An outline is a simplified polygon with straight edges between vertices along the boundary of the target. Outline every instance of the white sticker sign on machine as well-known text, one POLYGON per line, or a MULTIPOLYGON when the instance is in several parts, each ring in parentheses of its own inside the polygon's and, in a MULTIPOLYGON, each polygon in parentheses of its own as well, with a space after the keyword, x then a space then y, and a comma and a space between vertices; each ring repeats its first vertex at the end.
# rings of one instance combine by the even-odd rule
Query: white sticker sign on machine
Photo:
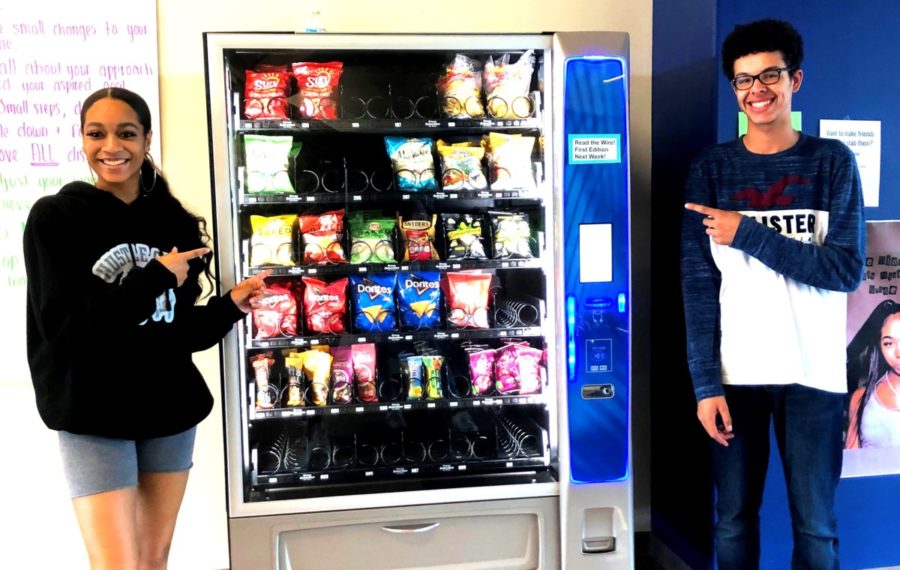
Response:
POLYGON ((586 164, 621 163, 621 136, 617 134, 569 134, 568 139, 568 162, 571 165, 586 164))
POLYGON ((580 283, 586 283, 611 282, 613 278, 612 273, 612 223, 600 223, 598 224, 579 224, 579 237, 580 283))

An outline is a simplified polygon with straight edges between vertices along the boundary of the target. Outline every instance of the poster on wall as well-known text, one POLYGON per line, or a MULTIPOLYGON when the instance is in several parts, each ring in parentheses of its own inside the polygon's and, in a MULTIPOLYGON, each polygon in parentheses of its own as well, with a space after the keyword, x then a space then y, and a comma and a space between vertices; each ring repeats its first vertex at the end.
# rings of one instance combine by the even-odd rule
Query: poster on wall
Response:
POLYGON ((820 123, 820 136, 824 138, 830 138, 842 141, 855 155, 861 180, 865 207, 879 207, 881 160, 881 121, 841 120, 828 120, 822 119, 820 123))
POLYGON ((872 221, 867 224, 867 248, 864 279, 858 289, 848 295, 847 332, 847 373, 849 400, 847 415, 843 477, 900 473, 900 295, 900 220, 892 221, 872 221))
POLYGON ((29 210, 38 198, 56 192, 66 183, 75 180, 93 181, 83 153, 79 119, 82 101, 88 94, 105 87, 124 87, 139 93, 147 100, 156 123, 151 154, 159 159, 159 87, 156 8, 155 0, 129 1, 127 10, 110 10, 109 4, 42 0, 33 0, 26 2, 4 2, 0 7, 0 304, 3 308, 4 361, 0 371, 0 385, 30 385, 30 377, 25 359, 25 273, 22 256, 22 234, 29 210))

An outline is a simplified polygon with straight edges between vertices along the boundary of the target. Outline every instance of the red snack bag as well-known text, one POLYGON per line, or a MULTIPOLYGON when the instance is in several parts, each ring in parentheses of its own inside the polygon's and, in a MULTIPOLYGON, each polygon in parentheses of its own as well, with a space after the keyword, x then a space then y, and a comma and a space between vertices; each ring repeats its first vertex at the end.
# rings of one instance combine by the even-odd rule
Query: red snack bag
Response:
POLYGON ((375 403, 379 401, 378 399, 376 381, 376 354, 375 345, 371 343, 364 344, 355 344, 351 346, 352 361, 357 390, 357 395, 360 401, 367 403, 375 403))
POLYGON ((337 119, 336 95, 337 87, 342 73, 343 63, 339 62, 318 63, 312 62, 297 62, 292 64, 293 74, 297 82, 298 92, 301 101, 300 112, 303 117, 315 119, 337 119))
POLYGON ((307 265, 317 265, 332 263, 345 263, 347 260, 340 239, 340 235, 333 232, 319 231, 302 234, 302 238, 304 247, 303 263, 307 265))
POLYGON ((303 263, 307 265, 347 262, 341 241, 342 234, 344 210, 336 210, 317 215, 303 215, 298 217, 298 226, 303 246, 303 263))
POLYGON ((307 233, 315 231, 326 231, 339 233, 343 231, 343 222, 344 210, 334 210, 318 215, 314 215, 308 214, 299 216, 298 221, 298 228, 300 233, 307 233))
POLYGON ((280 285, 273 284, 266 287, 260 295, 251 299, 252 317, 256 332, 255 339, 265 339, 280 336, 297 336, 297 303, 291 290, 280 285))
POLYGON ((344 318, 346 303, 346 289, 349 281, 346 277, 329 284, 317 279, 303 276, 302 280, 305 285, 303 300, 307 331, 312 333, 341 334, 345 332, 344 318))
POLYGON ((467 272, 446 273, 446 280, 445 284, 448 312, 447 320, 452 326, 460 328, 478 328, 485 329, 489 328, 488 313, 489 290, 492 278, 492 274, 487 274, 467 272))
POLYGON ((289 71, 282 69, 273 69, 269 70, 246 70, 244 109, 244 117, 248 119, 288 119, 287 93, 289 88, 290 76, 289 71))

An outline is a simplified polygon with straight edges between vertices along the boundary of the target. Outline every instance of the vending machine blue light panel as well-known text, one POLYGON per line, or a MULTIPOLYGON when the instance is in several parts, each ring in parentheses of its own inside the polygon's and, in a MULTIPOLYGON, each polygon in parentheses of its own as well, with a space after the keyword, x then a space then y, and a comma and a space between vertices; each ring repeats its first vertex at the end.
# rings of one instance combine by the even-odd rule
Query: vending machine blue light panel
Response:
POLYGON ((564 213, 566 342, 570 468, 573 483, 599 483, 627 479, 629 462, 630 338, 629 181, 628 177, 627 78, 624 60, 617 58, 584 56, 566 60, 564 80, 564 120, 563 205, 564 213))

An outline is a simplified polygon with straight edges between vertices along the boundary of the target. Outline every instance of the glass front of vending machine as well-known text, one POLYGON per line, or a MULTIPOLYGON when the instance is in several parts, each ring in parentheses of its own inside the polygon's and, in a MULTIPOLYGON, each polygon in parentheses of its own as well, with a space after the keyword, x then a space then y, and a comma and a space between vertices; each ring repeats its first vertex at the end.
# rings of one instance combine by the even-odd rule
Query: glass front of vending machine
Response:
POLYGON ((249 316, 223 341, 221 350, 231 564, 233 570, 267 568, 532 568, 631 568, 628 389, 627 136, 625 123, 627 40, 626 34, 454 35, 394 35, 207 33, 205 37, 215 249, 222 288, 263 270, 271 273, 249 316), (591 252, 579 258, 578 244, 590 242, 591 252))

